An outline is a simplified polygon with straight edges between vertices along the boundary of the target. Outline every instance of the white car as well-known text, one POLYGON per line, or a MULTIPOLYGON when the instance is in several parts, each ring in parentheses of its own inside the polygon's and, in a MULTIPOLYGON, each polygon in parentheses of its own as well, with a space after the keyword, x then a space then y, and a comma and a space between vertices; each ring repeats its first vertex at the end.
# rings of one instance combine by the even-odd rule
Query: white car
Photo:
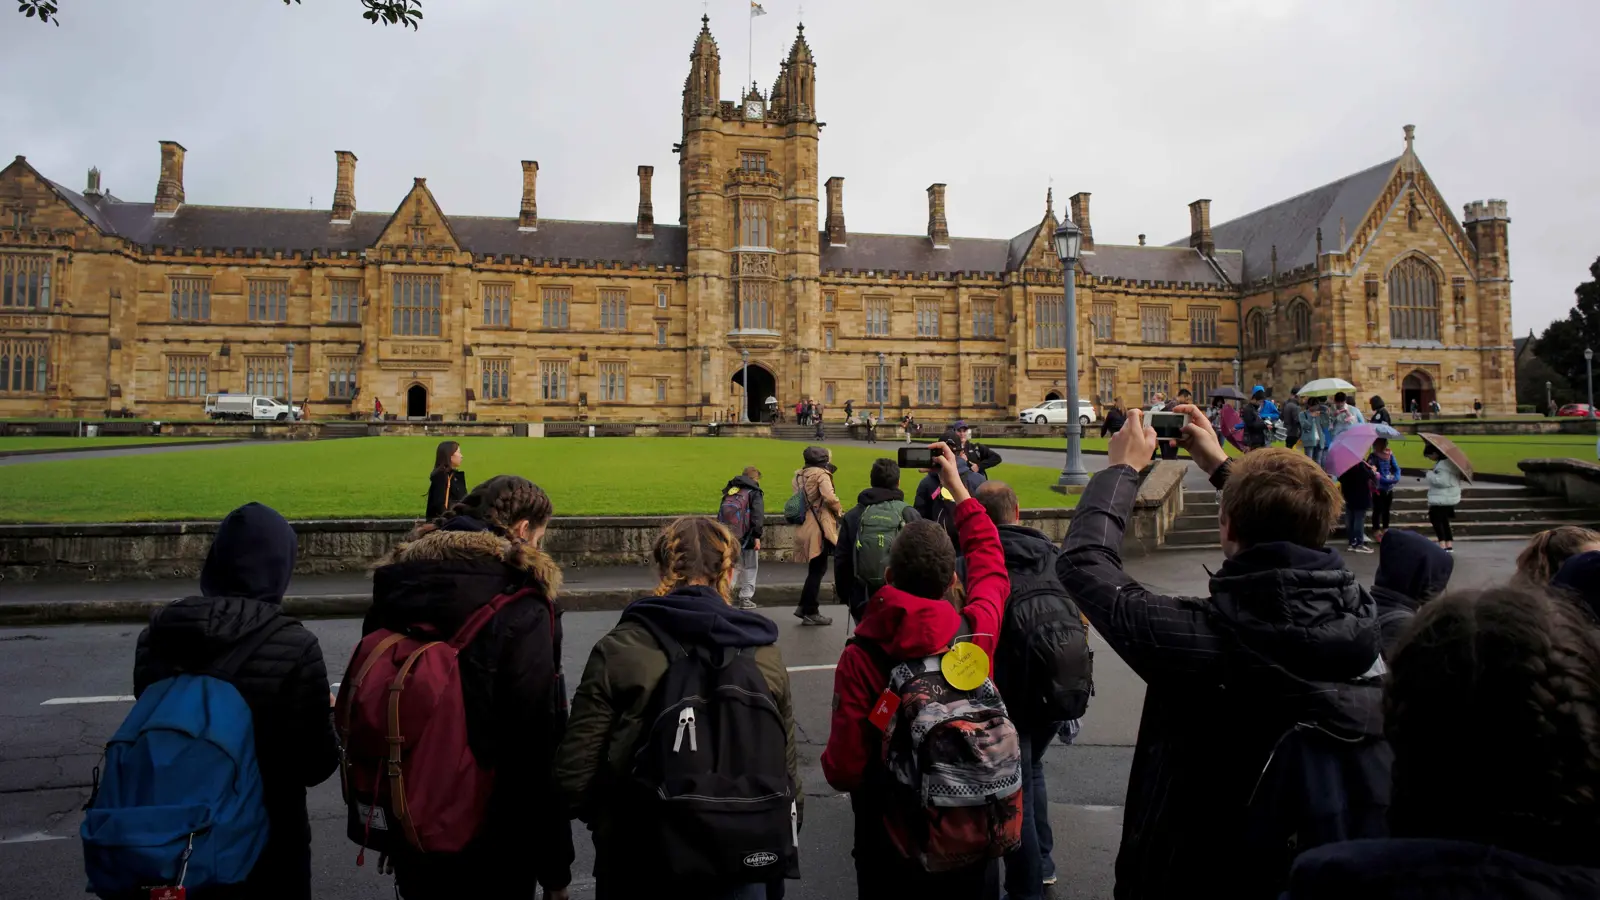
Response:
MULTIPOLYGON (((1050 400, 1037 406, 1020 411, 1019 418, 1021 422, 1029 424, 1045 424, 1066 423, 1068 419, 1068 408, 1066 400, 1050 400)), ((1078 402, 1079 423, 1087 426, 1097 421, 1097 415, 1092 402, 1081 398, 1078 402)))

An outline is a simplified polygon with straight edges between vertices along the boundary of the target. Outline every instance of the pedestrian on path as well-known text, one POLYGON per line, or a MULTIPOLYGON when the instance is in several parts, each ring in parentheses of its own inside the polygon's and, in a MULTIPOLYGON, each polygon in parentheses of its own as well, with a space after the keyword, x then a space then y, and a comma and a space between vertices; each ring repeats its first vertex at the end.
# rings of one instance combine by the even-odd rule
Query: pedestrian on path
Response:
POLYGON ((1372 496, 1374 540, 1381 541, 1391 526, 1394 489, 1401 479, 1402 470, 1388 443, 1388 438, 1375 438, 1366 463, 1373 468, 1377 475, 1375 492, 1372 496))
POLYGON ((749 466, 739 475, 729 481, 723 490, 717 519, 740 541, 740 553, 737 566, 737 608, 747 610, 758 608, 753 599, 755 593, 765 513, 764 494, 759 484, 761 473, 757 467, 749 466))
POLYGON ((841 603, 846 604, 853 619, 859 624, 871 597, 887 583, 885 575, 891 545, 906 524, 922 519, 916 510, 906 503, 900 486, 901 470, 894 459, 880 458, 873 463, 869 476, 870 487, 859 494, 856 505, 843 517, 834 554, 835 592, 841 603))
POLYGON ((1266 448, 1229 461, 1202 412, 1189 405, 1180 443, 1222 493, 1220 527, 1225 561, 1211 580, 1208 600, 1160 595, 1139 584, 1122 569, 1121 543, 1157 436, 1137 410, 1109 446, 1108 467, 1094 476, 1077 506, 1056 571, 1098 633, 1147 685, 1116 868, 1118 898, 1155 898, 1221 891, 1231 897, 1275 898, 1288 882, 1287 847, 1386 834, 1383 817, 1388 775, 1382 739, 1380 633, 1374 603, 1326 542, 1341 505, 1332 480, 1309 459, 1282 448, 1266 448), (1294 815, 1296 796, 1333 800, 1341 808, 1316 822, 1294 815), (1320 758, 1325 771, 1367 774, 1335 782, 1307 782, 1295 761, 1320 758))
POLYGON ((618 624, 594 645, 575 695, 554 778, 569 810, 588 825, 595 844, 596 900, 634 900, 649 897, 755 900, 781 896, 781 880, 791 861, 780 858, 783 847, 733 857, 735 867, 779 868, 775 882, 747 882, 730 876, 693 878, 672 875, 672 866, 726 860, 729 848, 705 845, 708 836, 742 828, 767 833, 774 809, 783 840, 799 833, 804 806, 789 677, 777 644, 778 628, 768 617, 729 606, 739 542, 716 521, 689 516, 671 521, 657 537, 652 554, 660 580, 654 595, 629 604, 618 624), (719 659, 719 673, 753 664, 752 680, 733 692, 706 690, 704 696, 682 697, 686 677, 708 677, 696 659, 719 659), (640 788, 654 784, 664 792, 695 790, 701 803, 678 801, 679 811, 664 811, 655 791, 640 788), (742 788, 785 794, 780 805, 737 794, 742 788), (663 776, 671 771, 682 772, 683 781, 663 776), (737 697, 742 707, 717 698, 737 697), (762 775, 777 778, 776 785, 758 779, 762 775), (719 776, 739 772, 743 780, 719 776))
POLYGON ((1283 897, 1289 900, 1464 898, 1596 897, 1600 889, 1600 743, 1595 736, 1594 710, 1600 688, 1600 634, 1577 609, 1532 586, 1518 584, 1476 592, 1457 592, 1425 604, 1394 651, 1387 683, 1385 727, 1393 753, 1392 838, 1332 844, 1301 855, 1283 897))
POLYGON ((825 447, 811 446, 803 452, 804 467, 796 471, 792 483, 793 492, 801 495, 805 508, 805 520, 795 529, 793 562, 807 564, 808 568, 799 605, 793 614, 805 625, 824 626, 833 624, 831 618, 821 614, 819 602, 822 581, 839 538, 839 527, 842 505, 835 494, 833 476, 837 469, 831 462, 831 452, 825 447))
POLYGON ((204 671, 253 640, 259 642, 238 665, 230 681, 250 708, 268 825, 267 842, 238 897, 307 900, 311 897, 311 834, 305 791, 325 781, 338 767, 339 748, 331 717, 329 680, 318 640, 302 623, 284 614, 280 606, 292 576, 298 541, 292 528, 275 510, 252 502, 229 513, 221 522, 200 575, 200 595, 177 600, 156 612, 138 639, 133 670, 134 696, 141 697, 156 683, 185 672, 204 671))
POLYGON ((1105 410, 1101 428, 1101 437, 1107 437, 1120 429, 1125 421, 1126 417, 1119 399, 1113 399, 1105 410))
POLYGON ((1436 461, 1433 467, 1426 475, 1429 519, 1434 528, 1439 545, 1448 552, 1453 552, 1453 542, 1452 521, 1461 499, 1462 472, 1430 443, 1424 449, 1424 458, 1436 461))
POLYGON ((429 486, 423 519, 430 521, 444 515, 468 494, 464 472, 461 470, 462 456, 459 443, 455 441, 443 441, 437 445, 435 462, 429 477, 429 486))
POLYGON ((530 591, 502 607, 460 652, 461 686, 469 748, 478 764, 494 771, 493 790, 475 838, 459 853, 396 852, 391 855, 398 894, 404 900, 448 900, 465 897, 527 897, 538 883, 550 897, 564 899, 574 857, 569 818, 550 781, 557 750, 568 720, 561 668, 562 626, 556 599, 562 580, 560 566, 539 548, 554 509, 546 492, 522 476, 499 475, 475 487, 451 512, 417 530, 385 559, 373 573, 373 603, 361 632, 430 633, 447 640, 479 609, 507 594, 530 591))

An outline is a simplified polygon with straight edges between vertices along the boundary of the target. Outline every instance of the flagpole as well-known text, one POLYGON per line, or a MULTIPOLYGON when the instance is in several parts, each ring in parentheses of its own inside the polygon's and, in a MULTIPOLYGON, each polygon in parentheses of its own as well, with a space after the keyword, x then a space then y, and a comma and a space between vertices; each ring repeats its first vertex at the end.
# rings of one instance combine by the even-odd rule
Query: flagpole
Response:
POLYGON ((755 16, 753 7, 749 12, 749 19, 747 43, 747 82, 753 84, 753 23, 755 16))

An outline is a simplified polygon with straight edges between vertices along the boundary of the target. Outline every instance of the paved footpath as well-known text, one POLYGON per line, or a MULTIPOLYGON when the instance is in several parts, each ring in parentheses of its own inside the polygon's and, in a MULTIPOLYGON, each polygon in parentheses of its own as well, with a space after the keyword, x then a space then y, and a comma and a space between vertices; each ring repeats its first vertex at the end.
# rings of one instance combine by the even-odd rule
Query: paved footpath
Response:
MULTIPOLYGON (((126 712, 136 624, 0 629, 0 823, 0 870, 6 873, 0 897, 82 898, 82 861, 76 831, 102 746, 126 712)), ((1143 695, 1143 683, 1097 638, 1096 694, 1075 747, 1054 746, 1045 760, 1061 878, 1057 898, 1111 897, 1114 857, 1119 842, 1123 801, 1143 695)), ((831 628, 801 628, 784 607, 765 610, 780 624, 780 647, 793 681, 808 813, 802 836, 804 879, 792 885, 788 896, 813 900, 854 896, 850 854, 851 816, 848 799, 827 787, 817 762, 828 734, 833 668, 847 634, 839 607, 824 607, 837 620, 831 628)), ((390 900, 391 881, 354 866, 355 849, 346 839, 336 777, 309 792, 314 844, 314 894, 320 898, 390 900)), ((1154 589, 1204 595, 1208 574, 1222 562, 1215 551, 1161 552, 1130 563, 1130 571, 1154 589)), ((1472 587, 1506 579, 1513 572, 1519 541, 1461 541, 1453 584, 1472 587)), ((617 621, 617 612, 576 612, 565 615, 565 671, 574 690, 591 645, 617 621)), ((359 623, 351 618, 311 621, 337 679, 358 637, 359 623)), ((188 585, 142 582, 65 588, 63 595, 90 590, 137 596, 174 596, 192 590, 188 585)), ((593 898, 592 849, 581 825, 574 824, 578 853, 572 897, 593 898)), ((638 570, 572 571, 574 584, 584 577, 639 584, 642 593, 649 576, 638 570)), ((292 590, 362 587, 363 579, 338 582, 298 578, 292 590)), ((1370 585, 1376 556, 1351 557, 1352 569, 1370 585)), ((773 566, 773 578, 793 579, 798 567, 773 566)))

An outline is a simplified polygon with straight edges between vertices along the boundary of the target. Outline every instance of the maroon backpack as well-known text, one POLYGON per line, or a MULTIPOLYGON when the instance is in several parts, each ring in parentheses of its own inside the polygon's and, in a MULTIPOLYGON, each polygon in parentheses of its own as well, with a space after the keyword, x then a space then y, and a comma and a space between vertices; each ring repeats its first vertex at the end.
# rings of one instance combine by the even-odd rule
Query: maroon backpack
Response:
POLYGON ((335 712, 343 748, 342 783, 348 814, 348 837, 361 846, 387 855, 406 848, 434 854, 462 851, 478 833, 494 783, 494 772, 480 765, 469 746, 459 655, 498 611, 535 592, 529 588, 498 596, 475 611, 447 641, 381 629, 365 636, 356 648, 341 685, 335 712))

